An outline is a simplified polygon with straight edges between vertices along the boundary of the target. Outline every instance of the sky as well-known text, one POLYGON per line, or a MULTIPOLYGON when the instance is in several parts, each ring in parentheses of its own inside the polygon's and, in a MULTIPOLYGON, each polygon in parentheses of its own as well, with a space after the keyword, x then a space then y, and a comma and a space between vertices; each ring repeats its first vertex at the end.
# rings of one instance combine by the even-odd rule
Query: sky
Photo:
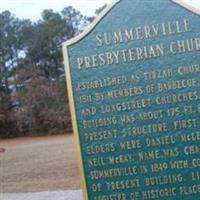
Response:
POLYGON ((76 9, 81 11, 83 15, 93 16, 96 9, 97 9, 103 5, 112 1, 113 0, 0 0, 0 12, 5 11, 3 10, 8 10, 15 15, 20 18, 28 18, 32 20, 32 21, 36 21, 40 18, 42 10, 47 9, 52 9, 55 11, 60 11, 65 7, 66 7, 70 5, 74 7, 76 9))
MULTIPOLYGON (((32 21, 36 21, 40 19, 42 10, 47 9, 52 9, 59 12, 60 11, 65 7, 69 6, 70 5, 79 10, 85 15, 91 16, 94 15, 94 11, 98 8, 107 3, 109 3, 113 1, 111 0, 0 0, 0 12, 7 10, 12 11, 10 12, 16 15, 16 16, 20 18, 31 19, 32 21)), ((200 9, 200 0, 181 0, 187 2, 192 5, 200 9)))

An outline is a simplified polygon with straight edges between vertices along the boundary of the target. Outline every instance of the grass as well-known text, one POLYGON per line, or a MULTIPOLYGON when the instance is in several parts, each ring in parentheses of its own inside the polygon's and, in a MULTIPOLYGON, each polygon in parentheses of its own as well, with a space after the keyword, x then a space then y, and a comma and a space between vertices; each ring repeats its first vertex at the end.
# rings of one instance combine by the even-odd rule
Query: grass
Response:
POLYGON ((79 189, 80 187, 79 176, 77 164, 75 146, 72 134, 71 135, 56 136, 33 138, 26 138, 7 140, 0 141, 0 147, 6 148, 6 153, 0 153, 0 193, 10 193, 33 192, 47 191, 62 190, 79 189))

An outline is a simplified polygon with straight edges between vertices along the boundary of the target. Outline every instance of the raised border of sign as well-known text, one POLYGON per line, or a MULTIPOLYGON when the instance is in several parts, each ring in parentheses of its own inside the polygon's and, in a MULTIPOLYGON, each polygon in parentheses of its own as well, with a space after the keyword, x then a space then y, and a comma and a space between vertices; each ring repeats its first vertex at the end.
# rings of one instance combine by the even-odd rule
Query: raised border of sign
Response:
POLYGON ((200 10, 183 1, 184 0, 172 0, 173 2, 178 4, 182 6, 192 12, 196 14, 200 15, 200 10))
MULTIPOLYGON (((111 2, 100 14, 82 33, 75 37, 63 43, 63 53, 66 78, 69 101, 70 110, 72 121, 73 133, 74 135, 77 148, 77 153, 79 164, 79 168, 81 179, 81 185, 83 190, 83 194, 84 200, 89 200, 88 195, 86 183, 84 169, 82 155, 80 143, 79 132, 78 134, 77 119, 75 109, 74 96, 72 87, 71 72, 69 64, 68 53, 68 46, 69 46, 76 43, 88 35, 95 27, 104 17, 120 0, 112 0, 112 4, 111 2)), ((179 5, 196 14, 200 15, 200 10, 196 8, 181 0, 173 0, 171 1, 179 5)))

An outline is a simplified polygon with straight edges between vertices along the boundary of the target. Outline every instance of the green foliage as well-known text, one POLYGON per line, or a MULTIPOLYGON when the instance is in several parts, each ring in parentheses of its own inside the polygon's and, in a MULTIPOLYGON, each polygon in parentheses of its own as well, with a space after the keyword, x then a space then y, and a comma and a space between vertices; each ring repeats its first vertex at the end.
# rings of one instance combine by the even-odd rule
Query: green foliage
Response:
POLYGON ((93 19, 82 15, 80 12, 70 7, 66 7, 59 13, 52 10, 44 10, 42 13, 42 19, 35 23, 28 20, 22 20, 17 18, 8 11, 0 12, 0 138, 27 135, 32 135, 49 133, 53 134, 66 131, 67 127, 71 127, 70 118, 66 95, 66 90, 64 78, 64 72, 61 48, 62 42, 73 37, 82 31, 84 26, 88 24, 93 19))

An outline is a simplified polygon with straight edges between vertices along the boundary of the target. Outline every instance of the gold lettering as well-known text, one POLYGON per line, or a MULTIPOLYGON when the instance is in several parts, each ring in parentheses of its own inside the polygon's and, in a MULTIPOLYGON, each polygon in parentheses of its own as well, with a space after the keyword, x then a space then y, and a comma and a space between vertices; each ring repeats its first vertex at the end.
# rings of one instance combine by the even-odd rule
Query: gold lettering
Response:
POLYGON ((197 119, 189 119, 187 120, 180 120, 174 121, 174 129, 177 130, 183 129, 196 128, 197 126, 197 119))
POLYGON ((96 154, 109 153, 115 151, 115 147, 114 143, 106 143, 108 144, 95 145, 87 146, 86 150, 88 155, 96 154))
POLYGON ((157 150, 151 150, 153 151, 149 151, 143 152, 144 151, 138 152, 139 160, 142 161, 151 160, 155 160, 160 158, 160 152, 157 150))
POLYGON ((170 163, 170 169, 174 169, 172 170, 176 169, 174 170, 184 169, 188 169, 189 167, 189 162, 186 160, 179 160, 175 161, 170 161, 169 165, 170 163))
POLYGON ((123 193, 118 194, 117 192, 117 194, 107 195, 98 196, 94 196, 94 200, 127 200, 127 195, 123 193))
POLYGON ((200 185, 192 185, 190 186, 182 186, 179 188, 180 192, 180 194, 185 196, 188 195, 200 194, 200 185))
POLYGON ((131 141, 120 142, 120 147, 122 150, 126 150, 139 149, 142 147, 141 144, 140 140, 129 140, 131 141))
POLYGON ((132 155, 130 154, 126 154, 128 155, 122 155, 114 156, 110 156, 108 157, 109 163, 110 164, 112 165, 126 163, 130 163, 134 161, 134 159, 132 155))
POLYGON ((194 145, 190 145, 192 146, 185 146, 184 149, 184 154, 187 155, 193 155, 200 154, 200 146, 194 145))
POLYGON ((184 18, 184 22, 183 20, 184 24, 185 32, 190 32, 191 30, 190 24, 189 20, 185 19, 184 18))
POLYGON ((176 184, 181 183, 183 182, 183 178, 181 174, 177 174, 173 175, 168 175, 162 176, 158 176, 147 178, 146 177, 144 181, 146 186, 164 185, 171 184, 176 184))
POLYGON ((158 146, 168 145, 175 144, 175 140, 174 136, 161 136, 163 137, 148 138, 145 140, 146 144, 147 147, 151 147, 158 146))
POLYGON ((101 170, 95 170, 90 172, 90 174, 91 180, 95 180, 107 178, 122 177, 127 177, 134 176, 138 174, 137 169, 137 167, 135 166, 130 166, 132 167, 116 168, 101 170))
POLYGON ((164 22, 156 24, 140 26, 128 29, 115 31, 111 33, 112 32, 105 32, 100 34, 100 33, 96 35, 96 39, 97 45, 98 47, 102 47, 104 45, 111 45, 113 42, 114 44, 125 43, 130 42, 134 40, 139 40, 151 38, 154 38, 160 35, 165 35, 163 36, 177 34, 191 31, 190 23, 188 19, 183 19, 183 20, 167 22, 164 22))
POLYGON ((78 69, 80 70, 84 64, 84 59, 82 58, 77 58, 78 69))
POLYGON ((141 135, 156 133, 160 133, 159 132, 163 133, 168 131, 168 129, 166 123, 159 123, 157 124, 152 124, 140 126, 131 127, 127 127, 123 129, 122 130, 123 135, 121 136, 126 137, 141 135))
POLYGON ((181 134, 181 142, 184 143, 189 142, 187 143, 195 141, 200 141, 200 132, 192 132, 194 133, 186 134, 181 134))
POLYGON ((115 43, 118 43, 116 44, 121 43, 123 42, 122 36, 122 32, 114 32, 114 39, 115 43))
POLYGON ((97 42, 97 46, 101 46, 105 43, 103 43, 102 35, 101 34, 97 34, 96 37, 97 42))
POLYGON ((172 196, 172 198, 177 196, 177 192, 175 187, 171 188, 157 189, 147 190, 142 192, 142 197, 144 198, 141 198, 145 200, 154 199, 159 199, 163 198, 167 199, 165 198, 170 199, 172 196))
POLYGON ((143 39, 142 32, 142 28, 141 27, 137 27, 135 30, 136 34, 136 39, 139 40, 143 39))
POLYGON ((180 40, 173 42, 170 43, 170 50, 172 54, 179 54, 189 52, 200 51, 200 38, 190 38, 192 39, 180 40))
POLYGON ((111 139, 116 138, 118 134, 117 131, 118 130, 104 130, 104 131, 84 133, 85 142, 94 141, 110 140, 111 139))
POLYGON ((125 40, 126 42, 131 41, 134 39, 133 33, 133 29, 129 29, 131 30, 125 30, 125 37, 126 39, 125 40))
POLYGON ((123 190, 127 189, 138 188, 140 187, 140 183, 139 179, 131 179, 127 180, 117 181, 108 182, 106 183, 107 187, 107 189, 112 191, 115 190, 123 190))

